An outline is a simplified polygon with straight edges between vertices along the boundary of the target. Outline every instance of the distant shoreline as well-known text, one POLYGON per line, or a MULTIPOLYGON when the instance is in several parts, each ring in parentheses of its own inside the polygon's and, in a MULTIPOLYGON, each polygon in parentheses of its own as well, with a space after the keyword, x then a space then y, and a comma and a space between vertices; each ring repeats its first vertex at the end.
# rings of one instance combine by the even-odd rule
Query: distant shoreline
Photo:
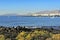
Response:
MULTIPOLYGON (((60 17, 60 16, 24 16, 18 15, 16 16, 25 17, 60 17)), ((7 16, 8 17, 10 15, 4 15, 3 16, 7 16)), ((1 17, 2 15, 0 15, 1 17)))

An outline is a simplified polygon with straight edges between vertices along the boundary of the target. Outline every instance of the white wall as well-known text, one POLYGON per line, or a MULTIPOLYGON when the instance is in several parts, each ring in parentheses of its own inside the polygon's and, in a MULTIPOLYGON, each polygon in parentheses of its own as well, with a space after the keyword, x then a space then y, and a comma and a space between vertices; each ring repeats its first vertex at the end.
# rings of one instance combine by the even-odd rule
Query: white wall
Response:
POLYGON ((32 14, 32 16, 41 16, 39 15, 44 16, 51 16, 60 15, 60 13, 43 13, 45 14, 41 13, 39 14, 32 14))

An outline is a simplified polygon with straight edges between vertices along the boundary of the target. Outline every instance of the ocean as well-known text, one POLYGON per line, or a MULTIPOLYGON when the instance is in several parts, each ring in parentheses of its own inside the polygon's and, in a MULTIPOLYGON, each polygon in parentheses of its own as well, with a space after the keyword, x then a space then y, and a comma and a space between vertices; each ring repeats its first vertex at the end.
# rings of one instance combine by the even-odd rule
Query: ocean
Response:
POLYGON ((35 26, 39 27, 40 26, 60 26, 60 17, 36 17, 28 16, 30 17, 26 16, 0 16, 0 26, 35 26))

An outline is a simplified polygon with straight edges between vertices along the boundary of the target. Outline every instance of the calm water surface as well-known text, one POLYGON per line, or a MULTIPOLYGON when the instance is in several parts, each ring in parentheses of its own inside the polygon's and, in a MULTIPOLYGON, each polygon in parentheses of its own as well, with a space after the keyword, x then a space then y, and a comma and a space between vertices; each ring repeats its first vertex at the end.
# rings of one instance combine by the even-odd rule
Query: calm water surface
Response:
POLYGON ((60 26, 60 17, 28 17, 16 16, 0 16, 0 26, 16 26, 20 25, 21 26, 60 26))

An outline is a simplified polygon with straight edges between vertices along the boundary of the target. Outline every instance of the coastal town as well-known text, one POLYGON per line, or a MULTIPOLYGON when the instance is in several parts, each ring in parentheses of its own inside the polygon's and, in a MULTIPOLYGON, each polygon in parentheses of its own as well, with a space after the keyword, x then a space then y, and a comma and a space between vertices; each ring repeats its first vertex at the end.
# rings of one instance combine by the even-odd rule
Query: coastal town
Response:
POLYGON ((30 14, 32 15, 30 16, 37 16, 42 17, 40 16, 44 17, 42 16, 46 17, 45 16, 51 17, 55 16, 53 17, 59 17, 60 15, 60 10, 55 10, 51 11, 42 11, 30 14))

